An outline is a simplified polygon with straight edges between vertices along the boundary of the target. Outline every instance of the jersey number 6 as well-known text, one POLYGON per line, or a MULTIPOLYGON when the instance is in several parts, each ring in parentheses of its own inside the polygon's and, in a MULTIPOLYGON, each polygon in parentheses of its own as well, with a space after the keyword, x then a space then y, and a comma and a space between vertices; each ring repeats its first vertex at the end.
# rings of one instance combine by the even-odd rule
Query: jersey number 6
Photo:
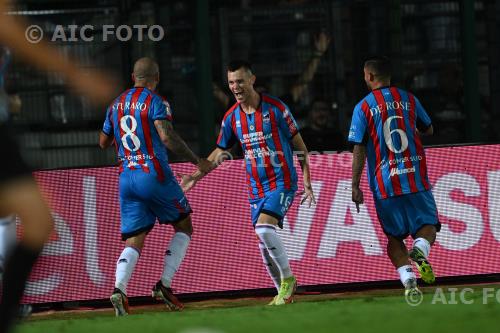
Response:
POLYGON ((384 139, 388 149, 395 153, 400 153, 404 151, 408 148, 408 139, 406 134, 403 130, 398 128, 391 130, 390 125, 391 121, 395 119, 401 119, 404 117, 398 116, 391 116, 384 122, 383 129, 384 139), (400 137, 401 145, 400 149, 396 149, 393 142, 392 137, 392 133, 397 133, 400 137))

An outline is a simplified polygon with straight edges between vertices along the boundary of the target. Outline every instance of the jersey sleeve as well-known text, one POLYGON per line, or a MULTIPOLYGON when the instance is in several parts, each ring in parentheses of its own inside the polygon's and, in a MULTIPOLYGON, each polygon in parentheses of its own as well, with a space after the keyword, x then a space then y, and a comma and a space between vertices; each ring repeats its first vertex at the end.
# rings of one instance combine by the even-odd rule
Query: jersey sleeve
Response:
POLYGON ((417 129, 422 132, 424 132, 430 127, 432 123, 430 118, 420 102, 414 95, 413 97, 415 101, 416 123, 417 129))
POLYGON ((217 147, 218 147, 224 150, 228 150, 236 143, 237 139, 232 127, 232 123, 234 115, 232 113, 227 116, 225 116, 222 122, 218 138, 217 139, 217 147))
POLYGON ((283 104, 285 107, 283 111, 278 110, 277 113, 276 111, 277 115, 278 124, 282 132, 284 132, 289 140, 299 133, 299 128, 296 121, 293 116, 288 107, 284 104, 283 104))
POLYGON ((107 110, 105 119, 102 130, 103 133, 109 136, 112 136, 113 134, 113 128, 112 117, 113 105, 109 106, 107 110))
POLYGON ((171 122, 173 120, 171 107, 167 100, 158 96, 155 96, 152 103, 151 108, 151 118, 153 121, 158 120, 167 120, 171 122))
POLYGON ((365 116, 361 108, 361 104, 358 104, 354 109, 352 117, 351 124, 348 137, 348 141, 353 144, 366 144, 367 140, 367 121, 365 116))

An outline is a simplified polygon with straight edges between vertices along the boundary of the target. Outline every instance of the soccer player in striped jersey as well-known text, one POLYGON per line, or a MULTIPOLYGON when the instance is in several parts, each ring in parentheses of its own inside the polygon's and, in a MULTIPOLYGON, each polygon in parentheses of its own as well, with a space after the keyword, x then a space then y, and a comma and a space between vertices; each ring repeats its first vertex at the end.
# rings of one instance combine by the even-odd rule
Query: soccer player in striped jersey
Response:
MULTIPOLYGON (((259 241, 259 246, 264 263, 278 290, 278 294, 269 305, 280 305, 292 302, 297 282, 291 271, 287 254, 283 243, 276 231, 277 226, 282 227, 283 219, 294 199, 297 188, 297 174, 294 166, 292 148, 299 152, 299 161, 303 172, 304 197, 301 203, 308 200, 310 205, 316 202, 311 185, 308 151, 302 139, 297 125, 288 107, 280 100, 272 96, 255 92, 254 85, 256 78, 248 61, 234 61, 229 64, 227 72, 229 87, 237 101, 225 114, 217 141, 217 148, 209 155, 208 160, 219 163, 235 143, 239 141, 245 156, 247 185, 253 225, 259 241)), ((193 187, 204 175, 198 171, 189 176, 183 175, 182 188, 186 191, 193 187)))
POLYGON ((159 82, 159 67, 151 58, 141 58, 135 63, 132 78, 135 84, 133 88, 127 90, 117 97, 109 107, 100 137, 100 146, 105 149, 115 142, 120 166, 119 190, 120 194, 121 226, 122 237, 126 245, 117 262, 115 288, 110 299, 118 317, 129 313, 126 289, 143 247, 146 235, 154 227, 156 219, 162 224, 171 224, 175 231, 164 258, 164 268, 161 278, 153 288, 152 293, 153 297, 164 302, 172 310, 181 310, 183 306, 172 292, 171 282, 186 253, 192 233, 191 208, 172 172, 168 163, 167 147, 181 157, 198 166, 199 170, 205 173, 212 169, 212 163, 197 157, 175 131, 172 126, 172 114, 168 102, 154 92, 159 82))
POLYGON ((359 204, 364 203, 363 194, 359 186, 366 157, 368 161, 368 176, 369 184, 374 196, 376 211, 382 227, 388 238, 387 253, 399 274, 407 294, 419 292, 416 283, 416 278, 409 260, 414 262, 424 282, 433 284, 435 277, 432 269, 427 259, 432 245, 440 228, 437 209, 427 174, 426 158, 421 139, 421 135, 431 135, 433 131, 431 120, 417 98, 409 92, 390 85, 391 79, 391 61, 385 57, 373 57, 364 63, 364 79, 371 92, 355 106, 348 139, 354 146, 353 157, 352 196, 359 213, 359 204), (409 253, 403 241, 410 234, 414 240, 413 247, 409 253))

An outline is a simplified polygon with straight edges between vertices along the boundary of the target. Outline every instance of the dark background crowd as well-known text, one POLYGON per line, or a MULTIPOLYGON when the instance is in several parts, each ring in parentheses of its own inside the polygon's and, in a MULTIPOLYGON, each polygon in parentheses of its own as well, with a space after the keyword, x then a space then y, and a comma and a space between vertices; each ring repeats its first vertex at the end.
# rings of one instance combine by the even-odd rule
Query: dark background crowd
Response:
MULTIPOLYGON (((283 0, 144 1, 90 0, 85 2, 48 0, 19 0, 10 10, 9 15, 21 15, 32 24, 41 25, 48 40, 58 25, 112 25, 159 24, 166 30, 162 41, 121 41, 114 38, 104 43, 96 28, 94 41, 53 41, 63 53, 78 59, 84 66, 106 70, 120 81, 122 90, 131 85, 130 76, 132 63, 141 56, 149 56, 159 60, 161 75, 159 92, 169 100, 174 114, 174 126, 195 150, 202 154, 211 150, 222 116, 235 101, 227 88, 225 66, 230 59, 246 59, 252 63, 257 77, 256 90, 280 97, 291 109, 300 126, 302 135, 310 151, 330 152, 349 149, 346 139, 353 107, 368 92, 363 80, 362 61, 373 54, 385 54, 393 60, 394 84, 411 91, 419 98, 433 120, 436 135, 426 141, 426 145, 445 145, 500 142, 500 111, 494 102, 500 95, 499 69, 500 55, 500 1, 362 0, 345 1, 283 0)), ((17 95, 22 102, 21 111, 11 117, 11 125, 19 128, 19 137, 27 158, 40 169, 71 167, 113 165, 116 158, 112 149, 103 154, 97 147, 97 137, 104 119, 104 110, 99 110, 86 100, 72 94, 58 76, 36 71, 14 57, 6 77, 5 88, 8 94, 17 95)))

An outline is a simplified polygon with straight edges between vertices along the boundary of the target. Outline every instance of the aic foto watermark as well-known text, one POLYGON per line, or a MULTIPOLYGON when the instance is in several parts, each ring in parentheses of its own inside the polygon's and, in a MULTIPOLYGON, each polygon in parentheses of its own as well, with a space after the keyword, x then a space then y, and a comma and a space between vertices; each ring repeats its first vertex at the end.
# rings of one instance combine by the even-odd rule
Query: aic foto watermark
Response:
MULTIPOLYGON (((165 29, 159 25, 121 25, 117 26, 113 25, 103 25, 98 27, 91 25, 56 25, 55 28, 48 33, 46 37, 53 42, 91 42, 95 41, 104 42, 116 40, 123 42, 134 40, 140 42, 147 40, 155 42, 161 41, 165 36, 165 29)), ((35 25, 30 25, 25 31, 25 37, 29 43, 39 43, 44 37, 45 33, 41 26, 35 25)))
POLYGON ((484 305, 494 303, 500 303, 500 289, 490 288, 492 287, 480 288, 472 288, 468 287, 464 288, 450 287, 445 288, 437 287, 433 293, 428 293, 424 295, 419 289, 405 295, 407 304, 411 306, 418 306, 423 303, 425 297, 426 303, 433 305, 439 304, 446 305, 455 305, 462 304, 460 305, 482 304, 484 305))

